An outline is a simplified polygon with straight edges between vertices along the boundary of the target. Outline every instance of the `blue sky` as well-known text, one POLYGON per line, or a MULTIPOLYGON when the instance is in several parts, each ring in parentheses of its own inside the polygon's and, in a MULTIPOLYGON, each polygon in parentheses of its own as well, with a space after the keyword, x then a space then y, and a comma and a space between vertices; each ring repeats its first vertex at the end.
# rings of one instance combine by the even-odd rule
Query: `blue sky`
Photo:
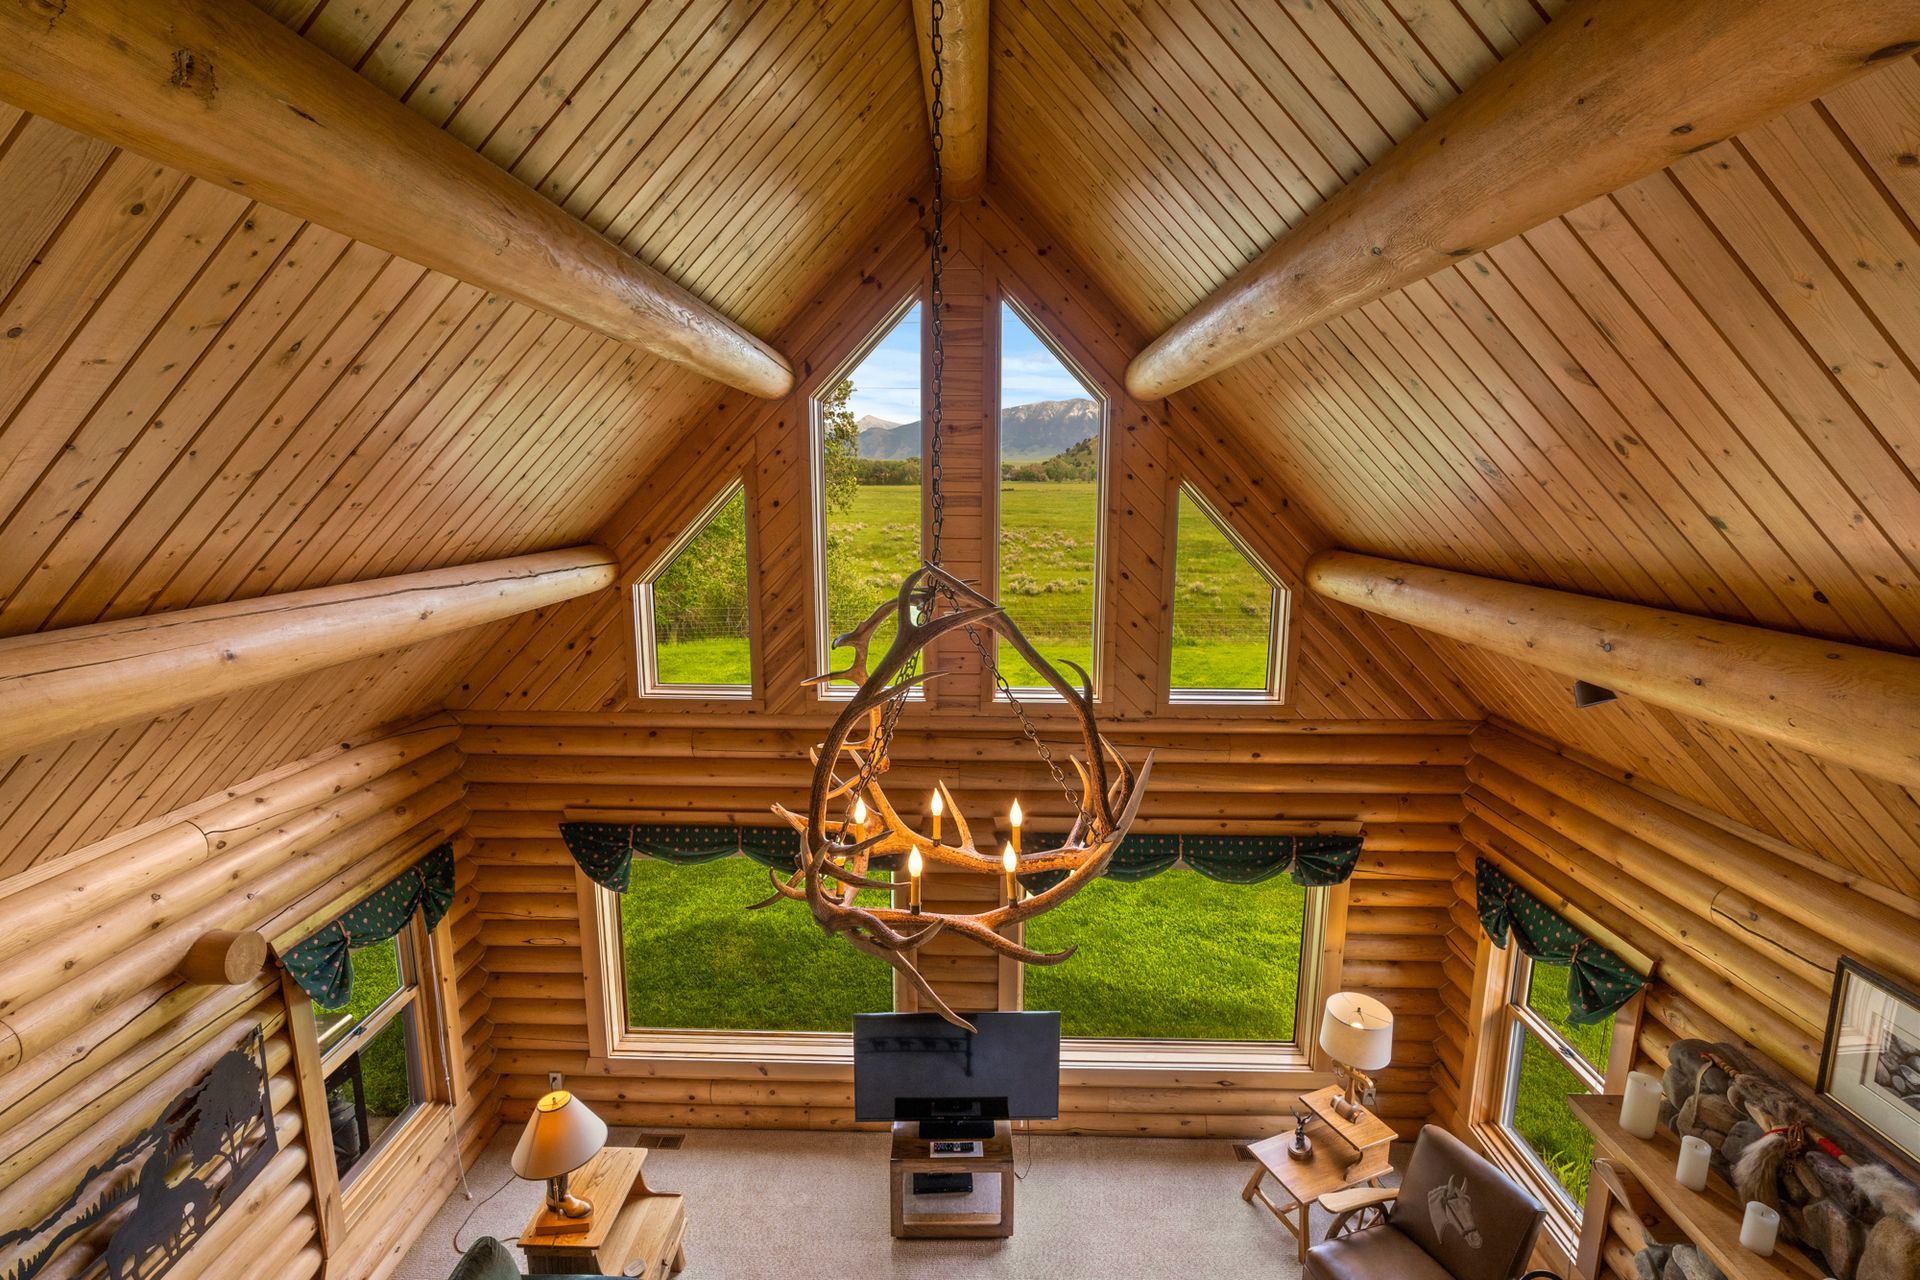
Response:
MULTIPOLYGON (((919 418, 919 354, 921 339, 921 307, 916 304, 850 375, 855 387, 848 404, 856 418, 872 415, 897 423, 919 418)), ((1003 305, 1001 319, 1002 373, 1002 405, 1006 407, 1042 401, 1084 397, 1087 391, 1011 310, 1003 305)))

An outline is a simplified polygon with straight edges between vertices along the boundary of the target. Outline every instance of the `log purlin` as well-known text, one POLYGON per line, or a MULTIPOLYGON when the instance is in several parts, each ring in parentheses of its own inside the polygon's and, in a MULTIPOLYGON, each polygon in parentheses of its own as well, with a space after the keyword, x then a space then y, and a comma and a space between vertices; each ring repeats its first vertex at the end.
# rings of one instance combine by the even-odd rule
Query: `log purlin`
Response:
MULTIPOLYGON (((323 1237, 318 1173, 310 1156, 283 984, 270 972, 233 986, 194 986, 172 977, 174 964, 208 924, 258 930, 281 945, 346 907, 440 842, 453 841, 457 864, 469 864, 455 728, 443 716, 380 739, 316 756, 163 819, 0 880, 0 909, 11 926, 0 938, 0 996, 9 1025, 21 1025, 20 1056, 0 1074, 0 1225, 32 1223, 59 1204, 86 1168, 123 1143, 254 1025, 264 1026, 273 1110, 282 1148, 259 1178, 177 1264, 172 1274, 191 1278, 300 1277, 329 1274, 377 1277, 388 1272, 425 1221, 399 1209, 453 1182, 454 1123, 471 1119, 437 1097, 381 1159, 377 1181, 354 1187, 354 1209, 331 1239, 323 1237), (163 873, 176 866, 218 869, 218 885, 204 883, 163 873), (40 974, 49 962, 67 976, 49 986, 40 974), (408 1170, 403 1179, 383 1176, 388 1164, 408 1170), (161 860, 151 877, 143 859, 161 860)), ((61 1274, 87 1275, 106 1244, 103 1235, 78 1239, 61 1258, 61 1274)))
MULTIPOLYGON (((578 742, 565 727, 475 719, 463 731, 474 842, 471 925, 483 949, 484 993, 475 994, 474 1031, 463 1051, 495 1072, 503 1122, 521 1122, 556 1070, 611 1123, 677 1127, 852 1128, 851 1069, 845 1062, 769 1063, 634 1056, 594 1057, 575 869, 557 828, 564 815, 592 813, 627 821, 764 823, 769 806, 805 786, 803 754, 794 770, 782 763, 806 730, 680 725, 661 731, 607 722, 578 742)), ((1380 1075, 1380 1113, 1409 1137, 1430 1117, 1448 996, 1443 988, 1447 928, 1459 840, 1466 735, 1425 724, 1362 734, 1240 733, 1228 745, 1204 725, 1154 726, 1150 735, 1170 757, 1235 752, 1231 769, 1194 760, 1151 796, 1149 830, 1363 830, 1366 839, 1343 917, 1326 931, 1333 961, 1321 987, 1358 986, 1386 1000, 1398 1017, 1394 1065, 1380 1075)), ((1224 1070, 1143 1049, 1138 1061, 1110 1067, 1073 1065, 1070 1045, 1059 1122, 1035 1124, 1037 1131, 1150 1136, 1259 1137, 1288 1126, 1298 1094, 1331 1078, 1298 1070, 1224 1070)), ((934 750, 966 760, 963 798, 1021 794, 1036 830, 1049 814, 1038 768, 1018 737, 957 729, 936 742, 901 742, 895 774, 917 778, 934 750)), ((985 960, 942 975, 959 1007, 1014 1007, 985 960)), ((1317 1028, 1317 1010, 1301 1010, 1303 1026, 1317 1028)))

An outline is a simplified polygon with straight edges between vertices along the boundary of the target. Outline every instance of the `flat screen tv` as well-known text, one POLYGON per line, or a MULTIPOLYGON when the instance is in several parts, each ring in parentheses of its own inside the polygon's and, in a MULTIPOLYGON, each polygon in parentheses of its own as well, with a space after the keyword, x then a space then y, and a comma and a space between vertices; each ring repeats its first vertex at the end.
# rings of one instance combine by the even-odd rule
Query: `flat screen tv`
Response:
POLYGON ((854 1015, 855 1110, 858 1121, 921 1121, 923 1136, 973 1137, 991 1133, 991 1121, 1003 1119, 1054 1119, 1059 1109, 1060 1016, 1057 1012, 989 1012, 968 1015, 978 1029, 972 1035, 932 1014, 858 1014, 854 1015))

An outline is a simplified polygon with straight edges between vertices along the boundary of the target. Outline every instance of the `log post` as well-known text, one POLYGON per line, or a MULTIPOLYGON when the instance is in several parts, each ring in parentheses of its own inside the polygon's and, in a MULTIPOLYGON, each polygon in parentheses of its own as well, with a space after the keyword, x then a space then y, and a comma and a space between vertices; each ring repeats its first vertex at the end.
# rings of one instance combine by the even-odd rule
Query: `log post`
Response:
POLYGON ((1588 679, 1679 712, 1780 743, 1909 786, 1920 785, 1920 658, 1794 634, 1342 551, 1314 555, 1305 574, 1313 590, 1326 598, 1402 621, 1570 677, 1588 679))
POLYGON ((1920 37, 1920 4, 1877 0, 1742 0, 1704 5, 1657 0, 1580 0, 1210 294, 1129 363, 1125 386, 1140 401, 1160 399, 1340 314, 1395 291, 1812 98, 1874 66, 1912 51, 1920 37))
MULTIPOLYGON (((946 196, 964 198, 977 194, 985 181, 987 146, 990 0, 945 0, 941 23, 942 45, 942 166, 946 196)), ((931 112, 932 98, 932 53, 930 45, 931 4, 912 0, 923 85, 931 112)))
POLYGON ((175 973, 183 982, 199 985, 233 985, 246 982, 260 973, 266 962, 267 946, 265 937, 257 931, 238 931, 214 929, 203 934, 189 946, 175 973))
POLYGON ((794 380, 786 359, 694 296, 245 0, 15 0, 0 6, 0 99, 406 258, 640 347, 743 391, 767 398, 787 394, 794 380))
POLYGON ((50 741, 155 716, 247 688, 399 648, 602 589, 614 581, 616 561, 604 548, 582 547, 327 587, 0 640, 0 754, 17 755, 50 741))

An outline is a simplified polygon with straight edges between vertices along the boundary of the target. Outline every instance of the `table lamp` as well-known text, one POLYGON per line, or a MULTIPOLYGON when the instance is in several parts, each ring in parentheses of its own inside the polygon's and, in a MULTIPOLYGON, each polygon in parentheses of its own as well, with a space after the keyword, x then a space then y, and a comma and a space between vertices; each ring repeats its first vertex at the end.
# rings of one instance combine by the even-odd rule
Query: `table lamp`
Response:
POLYGON ((606 1145, 607 1129, 605 1122, 568 1091, 556 1090, 540 1098, 510 1161, 514 1172, 523 1179, 547 1181, 546 1204, 549 1212, 570 1219, 586 1219, 593 1211, 590 1203, 568 1193, 568 1176, 587 1162, 606 1145))
POLYGON ((1385 1068, 1391 1060, 1393 1016, 1381 1001, 1362 993, 1342 992, 1328 997, 1318 1038, 1321 1049, 1341 1066, 1338 1075, 1344 1086, 1344 1098, 1335 1100, 1335 1111, 1350 1120, 1361 1111, 1359 1097, 1363 1090, 1371 1091, 1374 1082, 1367 1073, 1385 1068))

